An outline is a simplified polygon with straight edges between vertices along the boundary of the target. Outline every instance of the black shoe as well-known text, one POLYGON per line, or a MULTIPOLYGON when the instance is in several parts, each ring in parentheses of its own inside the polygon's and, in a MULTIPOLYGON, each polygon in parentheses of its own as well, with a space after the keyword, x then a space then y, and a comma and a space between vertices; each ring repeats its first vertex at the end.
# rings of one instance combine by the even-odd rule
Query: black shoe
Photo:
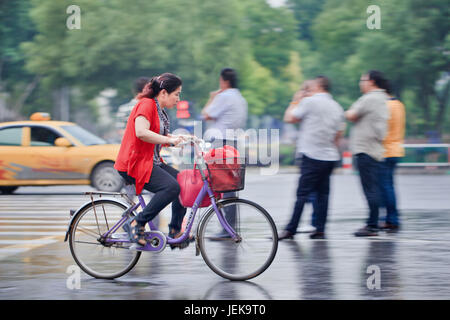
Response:
POLYGON ((324 232, 315 232, 309 236, 311 240, 312 239, 325 239, 325 235, 324 232))
POLYGON ((292 232, 285 230, 278 236, 278 240, 281 241, 287 239, 294 239, 294 233, 290 233, 292 232))
POLYGON ((399 231, 400 228, 399 225, 395 225, 390 223, 385 223, 385 224, 381 226, 381 230, 385 231, 389 233, 391 232, 395 232, 399 231))
POLYGON ((378 228, 376 228, 367 226, 365 227, 360 229, 353 234, 357 237, 365 237, 374 236, 378 236, 378 228))
MULTIPOLYGON (((191 236, 182 242, 174 244, 170 244, 170 247, 173 251, 173 249, 178 248, 181 250, 187 248, 191 242, 195 241, 195 237, 191 236)), ((176 232, 176 231, 172 229, 169 233, 169 237, 173 239, 176 239, 182 236, 183 234, 183 232, 176 232)))

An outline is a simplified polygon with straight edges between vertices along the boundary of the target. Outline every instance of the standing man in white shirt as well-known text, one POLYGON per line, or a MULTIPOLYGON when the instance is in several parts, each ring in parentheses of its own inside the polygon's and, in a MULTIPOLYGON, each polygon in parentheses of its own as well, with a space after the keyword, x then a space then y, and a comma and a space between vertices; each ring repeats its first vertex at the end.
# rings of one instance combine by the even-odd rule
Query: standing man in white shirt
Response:
MULTIPOLYGON (((212 121, 212 127, 207 130, 205 134, 205 140, 212 140, 215 148, 227 145, 232 146, 238 150, 238 137, 236 133, 236 129, 245 129, 248 115, 248 107, 247 102, 238 89, 238 80, 236 71, 231 68, 225 68, 221 70, 219 81, 219 89, 210 93, 210 97, 201 113, 205 120, 212 121)), ((231 207, 226 210, 225 217, 228 222, 231 226, 235 226, 236 217, 235 208, 231 207)), ((220 234, 217 235, 216 240, 221 240, 231 237, 224 229, 220 234)), ((236 192, 230 192, 223 195, 223 199, 236 197, 236 192)))
POLYGON ((302 97, 299 103, 292 103, 285 112, 284 121, 290 123, 300 122, 300 128, 297 149, 302 154, 301 173, 297 190, 297 198, 291 219, 283 232, 279 235, 279 240, 293 239, 299 224, 304 205, 308 201, 310 194, 315 193, 316 197, 316 204, 315 209, 316 219, 315 223, 316 231, 309 237, 313 239, 325 239, 325 227, 327 216, 331 174, 336 163, 340 158, 337 144, 345 125, 344 113, 343 109, 332 97, 330 93, 330 80, 324 76, 319 76, 314 79, 311 87, 312 95, 308 97, 302 97))
POLYGON ((238 138, 233 134, 232 135, 233 130, 245 128, 247 119, 248 109, 247 103, 245 99, 241 94, 238 88, 238 83, 237 75, 234 69, 228 68, 223 68, 220 74, 219 85, 219 89, 210 93, 210 98, 201 112, 205 120, 212 121, 212 127, 208 130, 205 138, 213 138, 216 140, 230 140, 234 141, 238 138))
POLYGON ((358 237, 378 236, 378 227, 380 196, 379 178, 381 162, 384 158, 384 150, 383 141, 386 134, 390 115, 387 103, 389 98, 385 90, 387 81, 382 72, 375 70, 371 70, 361 76, 359 83, 360 89, 363 94, 346 112, 346 118, 350 121, 354 123, 350 135, 350 145, 352 153, 355 155, 356 160, 362 187, 369 207, 369 216, 366 223, 366 226, 356 231, 354 235, 358 237))

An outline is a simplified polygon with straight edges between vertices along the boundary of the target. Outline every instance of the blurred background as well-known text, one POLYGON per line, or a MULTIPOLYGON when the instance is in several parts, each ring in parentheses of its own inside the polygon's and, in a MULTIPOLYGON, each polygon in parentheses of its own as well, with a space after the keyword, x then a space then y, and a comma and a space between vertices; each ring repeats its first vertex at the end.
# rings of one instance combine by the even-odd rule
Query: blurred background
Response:
MULTIPOLYGON (((450 295, 449 247, 450 169, 450 7, 447 0, 99 0, 0 0, 0 129, 11 125, 6 121, 27 120, 36 112, 47 112, 52 119, 74 122, 86 143, 53 145, 31 140, 39 122, 23 124, 5 138, 18 141, 11 146, 0 141, 0 280, 0 298, 17 299, 246 299, 448 299, 450 295), (247 128, 280 130, 280 174, 261 176, 254 167, 247 171, 246 188, 240 195, 258 203, 269 211, 280 230, 290 218, 298 175, 294 156, 298 127, 282 122, 284 112, 303 81, 321 74, 332 79, 331 93, 346 111, 361 94, 358 85, 360 76, 372 68, 382 71, 393 85, 395 94, 406 106, 406 154, 400 165, 406 174, 398 178, 399 204, 406 225, 398 236, 384 235, 373 241, 357 241, 352 234, 367 215, 357 175, 334 175, 330 215, 331 241, 311 241, 307 235, 299 235, 300 240, 283 243, 271 268, 255 283, 225 283, 194 255, 195 246, 142 261, 127 278, 116 281, 86 280, 79 291, 68 290, 66 269, 75 264, 63 239, 72 210, 89 200, 84 193, 93 189, 119 191, 122 186, 112 165, 119 146, 102 146, 107 143, 119 144, 133 94, 133 83, 141 76, 151 77, 168 71, 183 78, 182 103, 170 111, 172 129, 192 127, 212 91, 219 89, 219 71, 225 67, 236 68, 240 79, 239 86, 250 107, 247 128), (383 290, 367 290, 367 266, 378 264, 383 272, 383 290), (30 173, 35 181, 16 179, 16 173, 22 178, 30 173), (99 139, 81 130, 79 126, 104 139, 99 139), (66 175, 77 179, 60 181, 66 175), (380 12, 368 10, 374 4, 380 12), (51 179, 43 182, 35 177, 51 179)), ((342 171, 352 173, 351 154, 347 152, 348 126, 342 149, 342 171)), ((159 227, 166 228, 171 214, 169 208, 161 214, 159 227)), ((62 125, 46 126, 65 137, 62 125)), ((309 218, 304 217, 302 227, 309 227, 309 218)))
MULTIPOLYGON (((281 130, 281 164, 292 164, 297 128, 282 123, 282 116, 293 94, 304 80, 323 73, 332 80, 332 95, 346 109, 360 96, 358 81, 360 75, 370 69, 382 70, 393 83, 396 96, 405 104, 407 113, 407 143, 446 143, 450 142, 449 102, 450 80, 450 8, 446 0, 409 0, 389 1, 341 0, 161 0, 107 1, 69 0, 1 0, 0 6, 0 122, 26 119, 35 111, 49 112, 54 120, 72 121, 114 143, 120 143, 121 136, 116 129, 118 107, 132 99, 133 80, 141 76, 152 76, 167 72, 175 73, 183 79, 182 100, 189 101, 189 117, 193 120, 199 119, 199 113, 209 97, 209 92, 218 89, 218 74, 223 67, 234 67, 240 75, 240 88, 249 105, 248 128, 273 128, 281 130), (380 7, 380 29, 369 29, 367 24, 372 15, 366 10, 372 3, 380 7), (80 7, 79 28, 69 29, 67 24, 72 15, 66 11, 71 4, 80 7)), ((172 123, 177 127, 176 110, 171 110, 172 123)), ((442 153, 443 161, 448 160, 446 150, 442 153)))

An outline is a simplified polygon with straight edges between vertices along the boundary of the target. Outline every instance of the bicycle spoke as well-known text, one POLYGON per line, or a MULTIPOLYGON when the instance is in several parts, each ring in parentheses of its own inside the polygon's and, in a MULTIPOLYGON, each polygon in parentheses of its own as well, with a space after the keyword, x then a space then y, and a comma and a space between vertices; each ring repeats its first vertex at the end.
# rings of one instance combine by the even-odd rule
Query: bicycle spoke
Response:
POLYGON ((78 227, 78 229, 77 230, 90 236, 96 238, 100 236, 100 234, 96 234, 96 233, 83 227, 78 227))
POLYGON ((248 280, 262 273, 272 262, 277 250, 277 242, 273 236, 277 233, 275 224, 269 214, 262 208, 249 201, 240 199, 234 200, 226 200, 221 202, 221 214, 232 228, 236 230, 239 236, 242 240, 236 243, 233 239, 217 237, 217 235, 223 234, 223 228, 215 211, 211 209, 207 214, 199 227, 199 244, 200 250, 205 261, 212 270, 223 277, 232 280, 248 280))
POLYGON ((109 230, 109 226, 106 214, 104 207, 103 205, 102 207, 103 211, 106 224, 107 229, 109 230))
MULTIPOLYGON (((107 279, 113 279, 122 275, 131 270, 137 262, 140 256, 141 252, 129 249, 130 243, 121 241, 116 241, 111 238, 103 238, 101 235, 111 231, 108 226, 114 226, 119 222, 127 208, 124 204, 114 200, 104 199, 94 201, 83 209, 76 217, 70 235, 70 248, 75 260, 81 269, 93 277, 107 279), (98 239, 101 237, 103 241, 95 243, 92 239, 98 239)), ((134 215, 131 212, 130 216, 134 215)))
POLYGON ((90 242, 84 241, 78 241, 76 240, 73 242, 78 243, 88 244, 100 246, 103 244, 97 242, 97 243, 90 242))

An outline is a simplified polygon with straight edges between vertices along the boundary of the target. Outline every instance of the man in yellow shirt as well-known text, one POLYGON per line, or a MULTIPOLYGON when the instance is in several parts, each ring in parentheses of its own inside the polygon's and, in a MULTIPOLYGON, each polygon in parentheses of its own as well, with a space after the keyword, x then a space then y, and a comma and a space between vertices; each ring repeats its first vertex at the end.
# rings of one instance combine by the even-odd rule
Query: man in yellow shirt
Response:
POLYGON ((397 231, 399 228, 399 217, 396 202, 396 196, 394 186, 394 172, 397 164, 404 155, 404 148, 403 148, 405 129, 405 108, 402 102, 392 96, 391 88, 388 82, 385 89, 390 98, 387 102, 390 113, 390 118, 388 121, 388 126, 387 133, 383 141, 383 145, 385 150, 384 157, 384 161, 381 162, 380 177, 381 199, 381 203, 386 209, 386 220, 382 228, 388 231, 397 231))

